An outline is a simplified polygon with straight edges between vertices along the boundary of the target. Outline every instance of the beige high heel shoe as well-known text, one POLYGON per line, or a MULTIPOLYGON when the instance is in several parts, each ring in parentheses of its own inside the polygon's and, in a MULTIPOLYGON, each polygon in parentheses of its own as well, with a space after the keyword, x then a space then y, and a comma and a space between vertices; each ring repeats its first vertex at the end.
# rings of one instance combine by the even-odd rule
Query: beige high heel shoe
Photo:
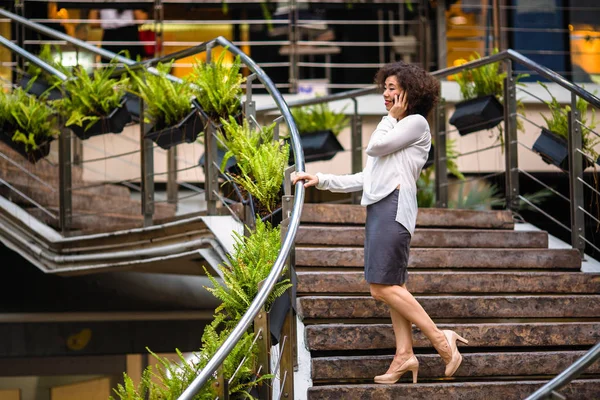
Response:
POLYGON ((446 364, 445 375, 448 377, 450 377, 455 373, 459 367, 462 361, 462 356, 459 351, 456 344, 457 340, 465 344, 468 344, 468 340, 465 339, 453 331, 449 330, 442 330, 442 332, 446 338, 451 351, 451 357, 450 361, 446 364))
POLYGON ((380 384, 394 384, 400 379, 402 375, 408 371, 412 371, 413 383, 417 383, 417 379, 419 364, 418 359, 413 355, 407 360, 396 370, 394 372, 377 376, 374 378, 374 382, 380 384))

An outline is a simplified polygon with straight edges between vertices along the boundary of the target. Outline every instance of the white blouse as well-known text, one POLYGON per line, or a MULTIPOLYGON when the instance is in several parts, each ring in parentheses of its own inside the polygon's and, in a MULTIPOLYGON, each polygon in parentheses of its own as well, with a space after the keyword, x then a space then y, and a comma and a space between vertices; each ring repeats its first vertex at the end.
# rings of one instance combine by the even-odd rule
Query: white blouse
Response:
POLYGON ((389 195, 399 186, 398 208, 396 217, 396 221, 400 223, 413 235, 415 228, 418 208, 416 195, 417 191, 416 183, 427 159, 431 144, 431 138, 430 129, 427 121, 423 116, 415 114, 405 117, 398 122, 392 117, 384 116, 371 136, 366 152, 368 156, 366 166, 362 172, 349 175, 339 175, 316 173, 319 180, 316 188, 336 192, 351 192, 363 190, 361 204, 365 206, 375 203, 389 195))

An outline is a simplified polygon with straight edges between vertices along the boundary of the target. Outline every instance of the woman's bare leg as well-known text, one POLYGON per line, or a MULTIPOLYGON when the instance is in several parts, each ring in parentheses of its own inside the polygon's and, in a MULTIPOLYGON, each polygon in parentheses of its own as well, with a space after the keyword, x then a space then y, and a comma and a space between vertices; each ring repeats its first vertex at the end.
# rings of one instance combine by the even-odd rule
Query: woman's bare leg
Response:
POLYGON ((404 362, 414 355, 413 351, 412 330, 412 323, 406 319, 394 309, 390 308, 390 312, 395 338, 396 346, 396 350, 394 358, 386 374, 391 373, 401 366, 404 362))
MULTIPOLYGON (((389 305, 391 309, 399 314, 404 320, 411 321, 416 325, 431 342, 443 359, 447 362, 451 359, 452 353, 445 336, 437 327, 423 308, 405 287, 396 285, 390 285, 370 284, 371 294, 375 299, 382 301, 389 305)), ((399 340, 396 330, 396 325, 394 325, 394 329, 398 346, 399 340)), ((405 345, 400 343, 400 348, 404 348, 405 345)), ((405 330, 401 330, 400 332, 401 336, 405 330)), ((412 336, 411 338, 411 349, 412 347, 412 336)))

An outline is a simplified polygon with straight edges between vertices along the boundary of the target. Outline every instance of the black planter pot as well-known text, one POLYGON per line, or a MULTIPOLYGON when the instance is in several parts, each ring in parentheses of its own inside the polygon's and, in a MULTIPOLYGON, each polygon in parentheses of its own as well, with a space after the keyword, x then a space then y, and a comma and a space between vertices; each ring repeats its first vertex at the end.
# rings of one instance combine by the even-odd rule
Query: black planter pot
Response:
POLYGON ((432 143, 429 151, 428 156, 428 157, 425 164, 424 163, 423 169, 426 169, 433 165, 435 160, 434 146, 432 143))
POLYGON ((125 94, 126 103, 126 107, 131 116, 133 122, 139 122, 140 120, 141 110, 140 112, 141 101, 139 97, 134 95, 130 93, 125 94))
POLYGON ((288 292, 286 292, 276 299, 273 303, 269 312, 270 331, 271 337, 272 345, 277 345, 281 339, 281 335, 284 322, 287 314, 291 307, 290 302, 291 304, 290 298, 288 292))
POLYGON ((538 137, 533 145, 533 151, 539 154, 544 162, 548 164, 555 165, 562 168, 566 166, 568 170, 568 143, 565 139, 554 133, 544 128, 543 128, 539 137, 538 137))
MULTIPOLYGON (((34 95, 38 97, 47 92, 47 100, 57 100, 63 98, 63 96, 60 90, 56 88, 50 88, 53 86, 39 78, 38 77, 27 91, 27 92, 34 95)), ((24 76, 19 82, 19 86, 25 89, 30 84, 31 78, 30 76, 24 76)))
POLYGON ((127 100, 123 99, 119 107, 115 108, 108 116, 103 117, 91 126, 89 129, 85 130, 85 124, 81 127, 74 125, 69 126, 75 135, 81 139, 84 140, 94 136, 111 133, 121 133, 125 125, 132 121, 131 116, 125 106, 127 100))
MULTIPOLYGON (((305 162, 324 161, 330 160, 339 152, 344 150, 342 146, 333 132, 328 130, 300 134, 301 144, 304 154, 305 162)), ((292 163, 294 159, 292 150, 290 145, 290 162, 292 163)))
POLYGON ((503 120, 504 114, 504 110, 502 105, 494 95, 488 95, 457 103, 455 111, 449 122, 458 129, 460 135, 464 135, 477 131, 490 129, 496 126, 503 120))
MULTIPOLYGON (((543 127, 541 134, 535 141, 532 149, 541 156, 542 160, 548 164, 557 166, 565 171, 569 171, 568 141, 562 137, 543 127)), ((591 162, 585 157, 583 157, 582 164, 582 168, 584 169, 591 165, 591 162)), ((596 163, 600 165, 600 156, 596 163)))
POLYGON ((50 144, 53 138, 51 138, 42 144, 38 145, 38 149, 28 152, 24 144, 18 142, 14 142, 12 139, 13 133, 8 132, 0 131, 0 140, 8 145, 20 154, 30 162, 34 164, 43 158, 48 157, 50 150, 50 144))
POLYGON ((145 138, 151 139, 159 146, 164 149, 168 149, 178 144, 185 143, 193 143, 196 139, 198 135, 203 129, 205 125, 197 111, 193 110, 180 122, 174 126, 157 131, 152 128, 145 134, 145 138))

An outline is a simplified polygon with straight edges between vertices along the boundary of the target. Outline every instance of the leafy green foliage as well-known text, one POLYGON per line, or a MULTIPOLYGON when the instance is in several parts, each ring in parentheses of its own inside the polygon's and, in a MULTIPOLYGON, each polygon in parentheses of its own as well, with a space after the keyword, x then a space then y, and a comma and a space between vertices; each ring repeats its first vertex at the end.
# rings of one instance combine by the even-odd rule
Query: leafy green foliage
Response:
POLYGON ((108 67, 95 70, 92 76, 88 75, 86 71, 80 67, 75 69, 73 76, 64 83, 65 92, 75 94, 71 96, 65 95, 62 99, 54 101, 60 112, 66 120, 65 126, 76 125, 82 127, 86 123, 84 130, 87 130, 98 121, 119 106, 125 94, 127 86, 129 82, 129 78, 123 75, 118 79, 111 77, 118 64, 112 63, 108 67))
MULTIPOLYGON (((229 265, 220 265, 224 277, 222 285, 206 272, 214 287, 207 289, 223 302, 215 311, 215 319, 205 328, 202 338, 202 347, 193 361, 186 360, 177 349, 178 362, 174 363, 149 351, 158 361, 158 368, 148 367, 144 372, 140 384, 136 387, 129 376, 124 373, 124 383, 119 385, 114 391, 120 400, 174 400, 178 398, 213 356, 230 334, 258 292, 258 284, 268 276, 280 249, 280 230, 258 219, 255 231, 248 237, 236 235, 233 255, 228 256, 229 265)), ((223 374, 226 379, 233 378, 228 388, 230 398, 240 398, 254 399, 247 390, 272 376, 266 374, 256 378, 257 349, 253 342, 255 336, 253 332, 246 332, 225 360, 223 364, 223 374), (234 378, 234 373, 241 363, 241 365, 234 378)), ((211 378, 194 398, 196 400, 212 400, 216 398, 215 378, 211 378)), ((275 299, 291 286, 287 279, 277 283, 267 301, 266 308, 270 307, 275 299)))
MULTIPOLYGON (((52 50, 53 47, 49 44, 43 44, 41 48, 38 58, 55 68, 69 77, 70 73, 68 68, 62 65, 62 54, 57 46, 54 47, 58 53, 60 62, 53 57, 52 50)), ((59 78, 54 75, 48 73, 30 61, 27 66, 26 72, 31 78, 29 85, 32 85, 35 80, 42 79, 54 87, 58 87, 62 82, 59 78)))
POLYGON ((300 134, 326 130, 330 130, 337 136, 349 123, 349 119, 343 112, 335 112, 329 108, 328 103, 321 103, 316 105, 293 108, 291 112, 300 134))
MULTIPOLYGON (((551 101, 545 101, 549 108, 550 112, 550 116, 540 113, 546 123, 547 129, 568 141, 569 131, 568 113, 572 110, 570 105, 561 106, 557 99, 553 96, 545 83, 537 82, 547 91, 551 98, 551 101)), ((582 150, 587 153, 595 160, 598 158, 598 154, 593 148, 600 143, 600 139, 594 136, 591 130, 595 129, 596 125, 595 116, 595 109, 591 107, 591 118, 588 118, 588 103, 583 99, 579 97, 576 103, 577 110, 579 110, 582 134, 582 150)))
POLYGON ((234 118, 230 116, 229 121, 222 119, 223 128, 219 135, 219 139, 228 149, 221 166, 222 170, 231 156, 235 157, 242 173, 236 176, 232 176, 233 180, 251 194, 270 214, 275 208, 279 199, 279 195, 283 181, 283 172, 288 164, 289 154, 289 144, 281 144, 273 140, 274 123, 269 126, 255 129, 245 120, 240 126, 234 118))
POLYGON ((13 132, 12 141, 23 143, 27 152, 35 150, 42 144, 51 138, 56 136, 60 133, 57 127, 56 111, 52 107, 33 96, 27 94, 23 88, 16 88, 10 93, 5 93, 0 90, 0 124, 6 132, 13 132))
POLYGON ((199 88, 199 92, 196 97, 202 108, 209 116, 217 121, 221 118, 226 118, 239 112, 242 90, 241 85, 245 80, 240 72, 241 64, 239 55, 235 57, 233 64, 229 66, 224 63, 224 58, 227 52, 223 50, 215 63, 208 63, 201 61, 194 63, 191 82, 199 88))
POLYGON ((194 93, 192 88, 186 80, 182 83, 171 81, 168 77, 173 61, 165 64, 157 64, 158 76, 146 71, 129 71, 132 82, 132 86, 131 91, 142 99, 147 107, 145 110, 145 121, 154 125, 154 130, 160 130, 175 125, 191 112, 191 101, 194 93))
MULTIPOLYGON (((256 224, 256 229, 248 238, 235 233, 234 255, 228 256, 229 265, 221 268, 223 275, 224 286, 220 285, 213 277, 206 273, 215 287, 206 289, 223 302, 215 311, 223 311, 233 321, 237 321, 243 315, 258 292, 259 283, 267 277, 277 257, 280 247, 280 231, 278 227, 274 228, 267 222, 263 222, 258 218, 256 224)), ((266 304, 268 310, 273 301, 287 290, 291 285, 287 279, 277 283, 266 304)))

